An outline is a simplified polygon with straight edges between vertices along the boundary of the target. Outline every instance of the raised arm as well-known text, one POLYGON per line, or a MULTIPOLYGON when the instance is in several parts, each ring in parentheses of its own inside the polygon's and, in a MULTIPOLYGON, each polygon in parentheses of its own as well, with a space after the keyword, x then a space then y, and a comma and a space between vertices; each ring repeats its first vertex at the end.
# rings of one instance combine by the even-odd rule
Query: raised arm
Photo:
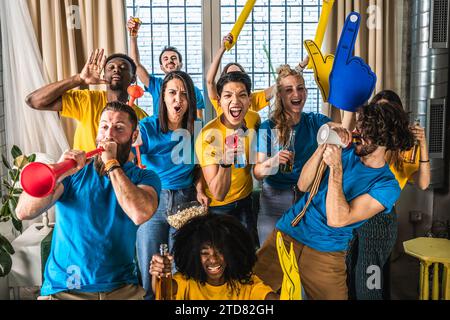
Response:
POLYGON ((342 185, 343 177, 343 173, 341 153, 341 149, 334 145, 328 145, 324 152, 323 159, 330 169, 330 173, 328 183, 328 190, 326 200, 326 205, 327 225, 336 228, 343 227, 368 219, 381 212, 385 209, 383 205, 367 193, 360 196, 348 203, 344 194, 342 185))
POLYGON ((297 183, 298 189, 302 192, 309 192, 311 188, 318 169, 321 162, 326 145, 319 145, 315 152, 311 157, 305 164, 302 169, 299 179, 297 183))
POLYGON ((427 189, 430 183, 430 166, 428 150, 426 140, 424 128, 417 125, 413 127, 412 131, 415 137, 415 139, 419 141, 420 150, 419 169, 413 176, 416 186, 423 190, 427 189))
POLYGON ((106 62, 106 57, 103 49, 96 49, 90 56, 80 74, 75 75, 67 79, 52 83, 34 91, 26 97, 26 103, 32 108, 37 110, 56 111, 62 111, 62 95, 69 90, 73 89, 82 85, 86 85, 108 84, 108 82, 101 78, 101 74, 106 62))
MULTIPOLYGON (((138 37, 138 33, 136 32, 136 36, 130 35, 130 50, 129 54, 137 66, 136 73, 140 81, 148 88, 149 84, 150 79, 149 74, 145 67, 141 64, 140 60, 140 56, 137 41, 138 37)), ((131 18, 130 18, 127 23, 127 27, 130 31, 130 29, 135 29, 137 28, 136 21, 135 21, 131 18)))
POLYGON ((202 167, 203 176, 214 199, 218 201, 223 201, 229 191, 231 184, 232 165, 226 165, 227 164, 232 164, 236 153, 244 152, 240 146, 236 150, 225 145, 225 152, 222 157, 222 161, 226 167, 220 165, 214 164, 202 167))
POLYGON ((233 37, 230 33, 224 37, 221 46, 218 50, 215 55, 208 71, 206 81, 207 79, 207 84, 208 96, 210 100, 219 98, 216 87, 216 83, 215 78, 220 66, 221 60, 226 50, 225 45, 226 42, 232 43, 233 37))
POLYGON ((77 162, 77 166, 59 177, 53 193, 46 197, 42 198, 37 198, 30 195, 23 191, 19 198, 18 204, 16 208, 16 215, 21 220, 32 220, 46 211, 60 198, 64 191, 64 187, 61 182, 67 177, 75 173, 83 168, 86 162, 85 151, 69 150, 63 154, 58 162, 59 163, 69 159, 73 159, 77 162))

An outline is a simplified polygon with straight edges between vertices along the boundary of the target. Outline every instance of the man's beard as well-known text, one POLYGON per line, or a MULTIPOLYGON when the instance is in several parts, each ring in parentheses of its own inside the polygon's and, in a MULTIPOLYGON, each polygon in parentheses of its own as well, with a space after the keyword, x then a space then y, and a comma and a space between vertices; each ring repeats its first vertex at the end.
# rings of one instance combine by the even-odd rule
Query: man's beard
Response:
POLYGON ((115 91, 127 91, 123 89, 123 84, 119 82, 118 82, 114 84, 111 83, 110 86, 109 84, 110 90, 115 91))
POLYGON ((360 148, 356 147, 355 150, 356 155, 360 157, 364 157, 369 155, 376 151, 377 147, 378 146, 374 145, 370 144, 371 145, 360 145, 360 148))
MULTIPOLYGON (((128 161, 131 149, 132 143, 132 139, 130 139, 127 143, 121 144, 117 144, 117 153, 116 158, 119 162, 122 167, 127 161, 128 161)), ((107 173, 103 170, 105 165, 102 160, 100 155, 99 155, 95 157, 94 163, 94 167, 98 174, 100 175, 104 175, 107 173)), ((97 145, 98 143, 100 141, 97 141, 97 145)))

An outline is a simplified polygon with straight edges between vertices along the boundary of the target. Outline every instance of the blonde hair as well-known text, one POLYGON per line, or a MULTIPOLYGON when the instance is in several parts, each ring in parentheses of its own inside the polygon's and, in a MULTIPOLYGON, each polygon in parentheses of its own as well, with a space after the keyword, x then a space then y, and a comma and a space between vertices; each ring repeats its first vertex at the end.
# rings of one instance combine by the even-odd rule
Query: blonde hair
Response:
POLYGON ((291 128, 294 124, 290 116, 284 107, 281 98, 280 94, 281 90, 281 81, 285 78, 289 76, 294 76, 298 77, 304 81, 303 74, 297 70, 291 68, 287 63, 286 65, 280 65, 277 69, 276 90, 274 108, 270 115, 270 118, 274 123, 278 133, 278 141, 280 145, 286 145, 290 137, 290 132, 291 128))

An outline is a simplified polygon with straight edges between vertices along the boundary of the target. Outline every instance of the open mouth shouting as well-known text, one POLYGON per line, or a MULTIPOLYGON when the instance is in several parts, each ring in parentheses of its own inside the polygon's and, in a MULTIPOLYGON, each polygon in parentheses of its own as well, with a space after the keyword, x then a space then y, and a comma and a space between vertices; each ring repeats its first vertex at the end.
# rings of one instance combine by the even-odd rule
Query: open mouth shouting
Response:
POLYGON ((182 110, 182 107, 178 105, 179 106, 175 106, 174 109, 177 114, 180 114, 182 110))
POLYGON ((293 99, 292 98, 291 103, 294 107, 301 107, 303 102, 303 100, 301 99, 293 99))
POLYGON ((231 116, 235 119, 238 119, 242 113, 242 107, 232 106, 234 107, 230 107, 229 111, 231 116))

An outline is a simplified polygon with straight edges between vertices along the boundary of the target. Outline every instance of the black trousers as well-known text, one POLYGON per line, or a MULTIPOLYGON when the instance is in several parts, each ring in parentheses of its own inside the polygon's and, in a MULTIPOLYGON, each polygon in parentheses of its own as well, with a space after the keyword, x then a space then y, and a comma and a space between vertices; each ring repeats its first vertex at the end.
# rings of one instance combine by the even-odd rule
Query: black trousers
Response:
POLYGON ((346 260, 348 277, 347 282, 349 290, 349 299, 356 300, 390 300, 390 275, 389 258, 396 242, 398 231, 398 227, 397 216, 394 208, 391 213, 387 214, 381 213, 373 217, 360 227, 354 231, 354 236, 349 249, 346 260), (380 279, 376 279, 375 269, 381 272, 380 279), (378 282, 380 286, 376 285, 378 282))

